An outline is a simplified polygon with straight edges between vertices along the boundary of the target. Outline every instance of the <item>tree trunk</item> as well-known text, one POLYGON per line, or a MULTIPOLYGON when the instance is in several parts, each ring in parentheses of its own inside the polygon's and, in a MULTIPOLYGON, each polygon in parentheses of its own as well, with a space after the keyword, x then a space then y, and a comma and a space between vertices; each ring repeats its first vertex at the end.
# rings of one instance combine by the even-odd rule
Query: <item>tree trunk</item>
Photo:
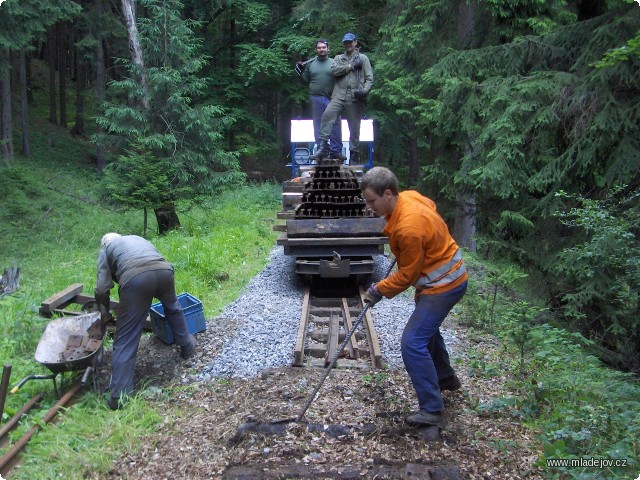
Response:
POLYGON ((29 157, 31 155, 30 144, 29 112, 28 107, 28 96, 27 71, 25 50, 21 49, 19 53, 19 65, 20 91, 21 109, 22 131, 22 155, 29 157))
POLYGON ((29 104, 33 104, 33 90, 32 86, 33 84, 32 79, 33 81, 32 68, 32 56, 31 54, 26 57, 26 66, 27 84, 26 82, 27 90, 27 100, 29 104))
POLYGON ((10 53, 9 49, 1 49, 0 54, 0 71, 3 72, 0 81, 0 100, 2 116, 2 129, 0 143, 3 158, 6 165, 12 165, 14 160, 13 153, 12 130, 12 118, 10 68, 11 64, 10 59, 10 53))
POLYGON ((50 105, 49 121, 54 124, 57 124, 56 77, 56 37, 55 32, 56 30, 55 25, 49 28, 47 36, 47 56, 49 71, 49 107, 50 105))
POLYGON ((475 194, 471 193, 464 193, 459 190, 456 194, 456 212, 453 232, 453 236, 457 243, 470 251, 475 252, 477 247, 475 238, 476 228, 476 203, 475 194))
POLYGON ((410 185, 415 187, 418 185, 419 175, 418 142, 416 136, 416 130, 412 127, 409 132, 409 176, 408 180, 410 185))
POLYGON ((76 99, 75 103, 76 109, 74 126, 71 131, 72 135, 83 136, 85 132, 84 117, 84 91, 86 84, 86 74, 87 68, 84 63, 79 62, 77 65, 76 86, 76 99))
POLYGON ((180 222, 174 204, 169 204, 162 207, 154 209, 155 214, 158 227, 158 233, 161 235, 171 230, 176 229, 180 227, 180 222))
MULTIPOLYGON (((456 205, 453 235, 458 245, 474 252, 476 251, 476 243, 475 239, 476 227, 476 201, 474 193, 466 191, 464 186, 461 186, 456 193, 456 205)), ((478 7, 477 0, 460 0, 458 6, 458 23, 456 47, 460 50, 475 48, 479 44, 479 40, 477 32, 478 12, 478 7)), ((467 154, 471 153, 476 143, 470 140, 467 154)))
MULTIPOLYGON (((95 70, 96 68, 96 98, 99 112, 101 105, 105 99, 105 89, 106 81, 105 74, 104 51, 102 41, 102 32, 98 24, 95 34, 97 40, 95 70)), ((96 130, 98 141, 96 147, 96 167, 99 172, 103 171, 106 164, 105 155, 105 147, 101 140, 103 130, 101 126, 97 125, 96 130)), ((96 18, 100 18, 102 14, 102 0, 95 0, 95 5, 96 18)))
POLYGON ((66 71, 67 49, 67 44, 66 35, 64 27, 64 22, 58 22, 56 29, 57 33, 58 43, 57 41, 58 61, 59 95, 60 113, 60 125, 66 128, 68 126, 66 104, 66 71))
POLYGON ((144 207, 143 210, 143 237, 146 238, 147 238, 148 218, 148 211, 146 207, 144 207))
MULTIPOLYGON (((133 64, 139 69, 142 92, 142 106, 144 110, 149 110, 148 93, 148 86, 143 54, 139 40, 136 22, 134 0, 122 0, 122 8, 129 36, 129 45, 133 64)), ((176 229, 180 227, 180 223, 174 204, 168 204, 162 207, 154 209, 158 226, 158 233, 163 234, 170 230, 176 229)))
POLYGON ((129 36, 129 46, 133 64, 139 69, 142 92, 142 105, 145 110, 149 110, 148 95, 148 85, 142 50, 139 40, 136 22, 134 0, 122 0, 122 9, 129 36))

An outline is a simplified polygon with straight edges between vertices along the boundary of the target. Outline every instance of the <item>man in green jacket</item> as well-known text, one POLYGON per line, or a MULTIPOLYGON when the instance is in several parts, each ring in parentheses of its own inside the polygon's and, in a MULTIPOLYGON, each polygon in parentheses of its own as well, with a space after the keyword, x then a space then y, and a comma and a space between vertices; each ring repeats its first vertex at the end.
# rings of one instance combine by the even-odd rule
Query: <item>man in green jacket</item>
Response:
POLYGON ((344 112, 349 127, 350 135, 349 147, 350 151, 350 163, 359 163, 359 146, 360 124, 366 104, 367 97, 373 85, 373 71, 369 60, 367 56, 359 52, 357 38, 353 33, 346 33, 342 41, 345 52, 335 57, 332 67, 332 74, 336 78, 331 100, 322 117, 318 150, 312 158, 317 159, 326 158, 330 154, 328 142, 331 131, 340 114, 344 112))
MULTIPOLYGON (((322 116, 330 101, 335 82, 335 78, 332 73, 333 59, 329 57, 329 47, 327 39, 320 39, 316 41, 315 47, 317 56, 313 59, 307 62, 298 62, 298 66, 295 71, 304 68, 301 77, 305 83, 309 84, 309 92, 313 123, 315 143, 319 145, 321 122, 322 116)), ((333 127, 330 133, 329 141, 330 157, 343 161, 347 158, 342 153, 342 142, 341 121, 339 117, 333 127)))

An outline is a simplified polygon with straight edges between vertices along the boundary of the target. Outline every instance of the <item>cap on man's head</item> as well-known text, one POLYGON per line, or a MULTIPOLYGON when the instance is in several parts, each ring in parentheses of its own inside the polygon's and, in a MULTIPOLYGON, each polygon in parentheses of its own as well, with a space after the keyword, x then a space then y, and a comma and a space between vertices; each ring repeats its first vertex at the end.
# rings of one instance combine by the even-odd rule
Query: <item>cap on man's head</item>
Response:
POLYGON ((102 238, 101 243, 101 247, 103 247, 116 238, 120 237, 121 235, 117 233, 112 232, 105 234, 102 238))
POLYGON ((343 38, 342 40, 343 44, 345 42, 351 42, 357 40, 357 36, 352 33, 346 33, 343 38))

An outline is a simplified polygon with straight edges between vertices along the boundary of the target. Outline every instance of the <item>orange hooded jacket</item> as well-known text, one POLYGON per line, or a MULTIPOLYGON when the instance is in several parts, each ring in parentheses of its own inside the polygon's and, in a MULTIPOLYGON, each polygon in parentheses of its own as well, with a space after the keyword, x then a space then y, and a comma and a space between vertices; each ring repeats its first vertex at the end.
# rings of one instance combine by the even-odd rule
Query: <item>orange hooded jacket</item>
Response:
MULTIPOLYGON (((387 224, 382 232, 388 237, 391 250, 397 259, 398 269, 392 275, 375 285, 381 294, 388 298, 392 298, 413 285, 421 278, 450 261, 458 250, 458 246, 450 234, 447 225, 437 212, 435 202, 415 191, 409 190, 399 193, 397 202, 392 213, 386 216, 387 224)), ((428 288, 418 289, 417 294, 439 294, 453 289, 468 279, 467 272, 449 283, 428 288)), ((464 265, 461 259, 447 273, 454 272, 464 265)))

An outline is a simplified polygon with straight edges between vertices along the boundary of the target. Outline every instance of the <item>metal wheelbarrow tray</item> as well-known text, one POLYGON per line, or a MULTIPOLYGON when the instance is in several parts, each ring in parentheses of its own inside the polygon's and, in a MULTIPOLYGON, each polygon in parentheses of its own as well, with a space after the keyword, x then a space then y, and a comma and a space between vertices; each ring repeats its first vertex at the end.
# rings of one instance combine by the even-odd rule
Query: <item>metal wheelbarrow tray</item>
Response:
POLYGON ((49 375, 31 375, 24 378, 12 391, 13 394, 25 383, 32 379, 53 379, 55 392, 58 398, 58 391, 56 381, 57 375, 64 372, 84 370, 83 383, 94 368, 102 363, 104 332, 99 312, 93 312, 74 316, 67 316, 52 320, 48 323, 36 349, 35 360, 49 369, 53 373, 49 375))

